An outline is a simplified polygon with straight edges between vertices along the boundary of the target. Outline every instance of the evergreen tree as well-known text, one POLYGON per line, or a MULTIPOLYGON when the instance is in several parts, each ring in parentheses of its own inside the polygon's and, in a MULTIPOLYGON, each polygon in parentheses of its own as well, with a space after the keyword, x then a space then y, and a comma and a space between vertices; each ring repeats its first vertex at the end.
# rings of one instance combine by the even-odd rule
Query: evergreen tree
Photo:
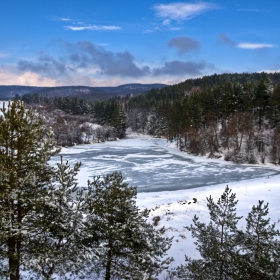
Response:
POLYGON ((212 197, 207 198, 209 212, 210 216, 210 221, 208 225, 200 222, 198 217, 196 215, 193 220, 194 224, 188 227, 196 241, 197 248, 201 255, 202 259, 198 260, 193 260, 190 258, 186 258, 186 265, 182 266, 178 269, 178 275, 183 279, 194 279, 221 280, 232 279, 236 270, 234 266, 236 257, 237 222, 242 218, 236 215, 236 203, 237 205, 236 195, 232 193, 230 189, 226 187, 225 191, 219 199, 217 203, 215 203, 212 197))
POLYGON ((121 108, 120 104, 116 104, 116 106, 113 111, 112 114, 111 119, 111 123, 112 127, 114 127, 116 135, 119 138, 124 138, 125 136, 127 126, 127 122, 125 113, 124 112, 121 108))
POLYGON ((279 265, 280 259, 280 246, 279 241, 274 238, 280 235, 279 231, 275 229, 275 223, 270 224, 270 219, 266 217, 269 211, 268 204, 264 204, 264 201, 259 201, 258 206, 253 206, 251 211, 246 219, 247 223, 246 230, 242 237, 244 238, 240 250, 240 256, 238 265, 240 272, 238 279, 267 280, 279 279, 280 277, 279 265))
POLYGON ((51 156, 55 155, 59 150, 55 148, 55 144, 50 133, 46 133, 42 125, 42 121, 35 113, 32 109, 27 109, 22 102, 18 101, 2 106, 0 118, 0 214, 1 218, 0 223, 0 262, 2 277, 8 275, 11 280, 18 280, 20 277, 20 268, 23 254, 29 250, 29 242, 28 240, 32 230, 26 223, 26 217, 37 207, 41 200, 42 195, 46 192, 45 186, 49 182, 52 172, 50 167, 47 163, 51 156))
POLYGON ((270 79, 266 77, 259 82, 256 89, 256 96, 255 96, 257 108, 258 121, 259 125, 259 129, 261 129, 264 122, 264 118, 265 118, 268 112, 270 107, 269 100, 272 94, 273 90, 273 86, 270 79))
POLYGON ((33 230, 33 234, 29 236, 30 248, 29 252, 23 256, 23 264, 26 269, 38 279, 53 279, 54 274, 62 279, 77 279, 78 276, 84 276, 85 263, 97 257, 96 256, 97 247, 85 247, 82 240, 86 238, 85 233, 84 215, 86 211, 87 201, 84 189, 78 187, 76 176, 81 163, 76 163, 72 169, 68 162, 64 163, 61 157, 61 161, 53 171, 53 179, 48 186, 46 195, 40 198, 44 204, 37 207, 33 214, 27 217, 27 222, 33 230))
POLYGON ((200 222, 196 216, 193 220, 195 224, 187 228, 192 232, 192 236, 196 238, 196 244, 202 258, 196 260, 186 257, 186 264, 177 268, 177 279, 200 280, 275 280, 280 278, 279 264, 280 260, 280 249, 279 238, 280 232, 275 229, 275 223, 270 225, 270 219, 265 217, 268 215, 268 204, 264 205, 264 201, 259 201, 258 206, 253 206, 251 211, 246 219, 247 223, 246 230, 244 231, 237 228, 237 222, 242 217, 237 217, 235 207, 237 203, 235 198, 235 194, 231 194, 231 190, 227 187, 218 202, 214 203, 212 198, 207 198, 211 221, 208 225, 200 222))
POLYGON ((272 94, 271 98, 269 102, 271 106, 271 110, 268 113, 269 119, 271 124, 273 128, 276 128, 279 132, 280 130, 280 84, 278 84, 275 88, 272 94))
POLYGON ((163 261, 161 259, 164 255, 171 245, 171 239, 163 237, 164 228, 156 231, 151 224, 147 223, 148 210, 141 211, 137 208, 135 200, 136 192, 136 187, 129 187, 127 183, 123 182, 123 178, 121 173, 115 172, 102 178, 96 176, 93 181, 89 183, 88 196, 91 201, 89 202, 87 220, 88 236, 87 242, 89 246, 103 245, 104 250, 93 263, 95 268, 93 272, 102 276, 102 278, 107 280, 114 279, 149 279, 153 275, 157 275, 165 266, 171 260, 167 259, 163 261))

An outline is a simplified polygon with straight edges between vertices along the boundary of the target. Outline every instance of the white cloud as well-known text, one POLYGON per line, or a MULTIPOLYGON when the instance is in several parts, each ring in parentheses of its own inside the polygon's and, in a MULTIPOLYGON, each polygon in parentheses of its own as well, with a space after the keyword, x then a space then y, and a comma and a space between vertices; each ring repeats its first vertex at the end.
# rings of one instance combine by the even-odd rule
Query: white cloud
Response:
POLYGON ((0 84, 3 85, 12 85, 39 86, 56 86, 56 80, 50 78, 44 77, 36 73, 28 71, 20 75, 15 67, 0 67, 0 84))
MULTIPOLYGON (((58 76, 55 78, 49 78, 37 73, 31 71, 27 71, 21 74, 15 67, 2 68, 0 64, 0 85, 12 85, 35 86, 45 86, 49 87, 58 86, 71 86, 75 85, 96 86, 117 86, 122 84, 133 83, 145 83, 149 84, 153 83, 174 84, 183 81, 187 78, 194 78, 193 74, 191 76, 184 74, 178 76, 180 77, 176 77, 168 75, 164 75, 155 77, 151 75, 146 76, 137 78, 133 77, 117 77, 103 78, 97 75, 95 69, 89 69, 82 71, 78 71, 68 76, 58 76)), ((155 65, 150 65, 150 67, 155 67, 155 65)), ((194 77, 201 77, 201 75, 197 75, 199 76, 194 77)))
POLYGON ((56 80, 51 78, 46 77, 42 77, 42 76, 36 73, 32 72, 25 72, 25 73, 17 77, 18 82, 17 84, 21 85, 34 86, 32 85, 41 86, 56 86, 56 80))
POLYGON ((153 33, 154 31, 155 30, 151 30, 147 29, 148 30, 144 30, 143 33, 153 33))
POLYGON ((18 71, 15 67, 0 67, 0 85, 11 85, 34 86, 48 86, 46 87, 61 86, 83 85, 90 86, 115 86, 126 83, 125 79, 116 78, 108 79, 100 79, 94 76, 94 74, 89 71, 79 72, 75 72, 75 74, 65 77, 49 78, 37 73, 31 71, 27 71, 21 74, 18 71))
POLYGON ((158 17, 164 19, 163 23, 165 24, 171 21, 172 20, 179 21, 188 20, 191 18, 208 10, 211 10, 217 8, 215 5, 209 3, 201 2, 196 3, 192 3, 174 2, 176 3, 164 4, 160 4, 156 5, 152 8, 154 8, 158 17))
POLYGON ((166 19, 161 23, 164 25, 169 25, 171 21, 169 20, 171 19, 166 19))
POLYGON ((70 21, 72 19, 66 18, 61 18, 62 21, 70 21))
POLYGON ((11 54, 3 52, 0 52, 0 58, 5 58, 11 56, 11 54))
POLYGON ((176 31, 183 29, 179 27, 172 27, 170 28, 169 29, 169 30, 176 31))
POLYGON ((272 44, 258 43, 238 43, 236 47, 243 49, 258 49, 271 48, 277 46, 272 44))
POLYGON ((91 30, 95 31, 94 30, 98 31, 102 30, 109 31, 114 30, 118 30, 122 29, 121 27, 112 25, 111 26, 99 25, 101 26, 95 25, 89 25, 87 26, 64 26, 65 29, 74 31, 91 30))

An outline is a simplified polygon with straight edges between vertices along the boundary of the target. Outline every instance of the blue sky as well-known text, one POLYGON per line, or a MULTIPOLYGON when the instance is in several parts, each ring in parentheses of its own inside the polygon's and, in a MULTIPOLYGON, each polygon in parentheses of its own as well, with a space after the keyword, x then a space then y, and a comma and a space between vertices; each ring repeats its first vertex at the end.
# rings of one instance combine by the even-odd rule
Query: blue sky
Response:
POLYGON ((214 74, 238 72, 280 71, 280 21, 279 17, 280 7, 280 0, 234 0, 200 1, 108 0, 9 0, 0 2, 0 85, 25 85, 48 86, 78 85, 95 86, 114 86, 127 83, 161 83, 174 84, 188 79, 214 74))

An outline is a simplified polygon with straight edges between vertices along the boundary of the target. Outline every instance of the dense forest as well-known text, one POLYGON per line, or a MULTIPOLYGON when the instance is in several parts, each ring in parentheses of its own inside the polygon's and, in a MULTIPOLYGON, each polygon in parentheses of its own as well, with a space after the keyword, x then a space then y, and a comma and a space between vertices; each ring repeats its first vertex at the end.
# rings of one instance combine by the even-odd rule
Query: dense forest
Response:
POLYGON ((124 111, 122 103, 115 99, 112 99, 105 101, 94 102, 75 97, 56 97, 52 98, 43 96, 37 93, 33 94, 27 94, 22 96, 22 101, 33 106, 40 114, 44 116, 46 127, 51 127, 54 133, 57 143, 62 146, 71 146, 77 144, 108 141, 124 138, 127 126, 127 117, 124 111))
MULTIPOLYGON (((84 121, 94 122, 107 127, 101 138, 105 140, 125 137, 125 129, 129 127, 134 131, 145 133, 158 137, 164 137, 169 141, 176 141, 177 145, 181 150, 197 155, 206 155, 210 157, 219 157, 224 156, 225 160, 229 160, 240 163, 245 162, 250 163, 267 162, 280 163, 280 151, 279 147, 280 139, 280 73, 245 73, 241 74, 226 74, 206 76, 202 78, 190 79, 178 84, 158 89, 152 89, 146 94, 135 96, 118 97, 102 102, 91 102, 83 99, 66 97, 49 97, 38 94, 27 94, 22 96, 22 100, 30 104, 40 104, 42 108, 48 108, 48 111, 58 109, 70 119, 77 115, 84 121)), ((65 141, 69 144, 79 142, 79 136, 75 140, 65 141)), ((54 121, 51 126, 57 127, 54 121)), ((88 133, 85 127, 82 132, 88 133)))
POLYGON ((198 155, 207 155, 211 157, 219 157, 224 154, 226 160, 231 160, 235 162, 241 162, 256 163, 260 161, 264 163, 267 159, 272 162, 279 163, 279 137, 280 105, 279 101, 280 89, 279 83, 280 79, 280 74, 256 73, 252 74, 231 74, 215 75, 193 80, 188 80, 180 84, 159 90, 152 90, 146 95, 136 97, 130 100, 126 106, 126 111, 128 115, 129 125, 133 130, 145 131, 153 135, 166 137, 170 141, 176 141, 179 149, 198 155))

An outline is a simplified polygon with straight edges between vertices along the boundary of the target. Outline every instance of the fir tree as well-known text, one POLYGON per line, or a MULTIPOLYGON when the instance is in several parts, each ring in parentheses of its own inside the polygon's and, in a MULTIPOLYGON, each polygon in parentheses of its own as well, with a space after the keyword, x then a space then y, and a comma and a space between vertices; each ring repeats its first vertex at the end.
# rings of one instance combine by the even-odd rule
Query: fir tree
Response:
POLYGON ((83 272, 86 264, 89 260, 96 258, 96 252, 98 249, 94 247, 85 247, 83 243, 86 234, 84 220, 87 204, 86 195, 83 188, 78 188, 76 176, 81 163, 76 163, 72 169, 68 162, 63 162, 61 157, 61 161, 53 171, 53 181, 48 185, 46 195, 41 198, 43 202, 33 213, 26 218, 33 230, 34 234, 30 235, 29 240, 31 249, 24 257, 24 267, 30 271, 38 279, 53 279, 53 275, 59 276, 62 279, 77 279, 78 276, 84 276, 83 272))
POLYGON ((235 194, 231 194, 231 190, 227 187, 218 202, 214 203, 212 198, 207 198, 211 221, 208 225, 199 222, 198 217, 193 217, 194 225, 188 228, 192 232, 192 236, 198 240, 195 243, 202 258, 196 260, 186 257, 186 264, 177 268, 177 279, 200 280, 275 280, 280 278, 280 272, 279 268, 280 256, 279 231, 275 229, 275 223, 270 225, 270 219, 265 217, 268 215, 268 204, 264 205, 264 201, 259 201, 258 206, 253 206, 251 211, 246 219, 247 223, 246 232, 237 228, 237 222, 242 217, 237 217, 235 206, 237 202, 235 198, 235 194))
POLYGON ((9 103, 1 109, 0 124, 0 213, 1 217, 0 224, 0 261, 2 276, 6 275, 12 280, 18 280, 20 277, 20 268, 23 254, 29 250, 29 244, 28 239, 32 230, 26 223, 26 218, 34 209, 40 203, 42 194, 46 192, 45 186, 49 181, 51 177, 51 169, 47 162, 51 156, 55 155, 59 150, 55 148, 55 144, 51 134, 44 131, 41 120, 32 109, 27 109, 22 102, 18 101, 17 102, 9 103))
POLYGON ((266 217, 269 211, 268 204, 264 204, 264 201, 259 201, 258 206, 253 206, 246 219, 247 223, 246 230, 243 236, 243 241, 240 250, 240 255, 238 267, 241 272, 238 279, 267 280, 279 279, 280 277, 279 265, 280 259, 280 247, 279 240, 275 239, 280 235, 279 231, 275 229, 275 223, 270 224, 270 219, 266 217))
POLYGON ((123 182, 123 178, 121 173, 116 172, 101 178, 96 176, 89 186, 89 191, 88 196, 92 199, 89 203, 87 219, 88 235, 88 239, 84 241, 90 246, 102 245, 104 249, 99 255, 93 264, 95 268, 94 273, 101 275, 105 280, 114 279, 149 279, 153 275, 157 275, 168 263, 169 259, 162 261, 161 259, 164 255, 171 245, 171 239, 163 237, 164 229, 156 231, 151 224, 147 223, 148 210, 141 211, 137 208, 135 200, 136 192, 136 187, 129 187, 127 183, 123 182))
POLYGON ((257 113, 258 117, 259 129, 261 129, 263 125, 265 116, 269 110, 269 100, 272 94, 273 90, 273 86, 270 79, 266 77, 259 82, 256 89, 255 100, 257 107, 257 113))
POLYGON ((237 224, 240 218, 236 214, 236 203, 237 205, 236 195, 232 193, 230 189, 226 187, 225 191, 219 199, 217 203, 215 203, 212 197, 207 198, 209 212, 210 216, 210 221, 208 225, 200 222, 198 217, 196 215, 193 220, 194 224, 188 227, 196 241, 197 248, 201 255, 202 259, 198 260, 186 259, 187 264, 178 268, 178 273, 182 279, 213 279, 218 280, 232 279, 235 272, 235 268, 234 265, 236 257, 236 240, 237 224))
POLYGON ((270 101, 269 99, 269 103, 271 106, 271 110, 268 111, 268 116, 271 124, 273 128, 276 128, 279 132, 280 128, 280 84, 278 84, 275 88, 273 92, 270 101))

